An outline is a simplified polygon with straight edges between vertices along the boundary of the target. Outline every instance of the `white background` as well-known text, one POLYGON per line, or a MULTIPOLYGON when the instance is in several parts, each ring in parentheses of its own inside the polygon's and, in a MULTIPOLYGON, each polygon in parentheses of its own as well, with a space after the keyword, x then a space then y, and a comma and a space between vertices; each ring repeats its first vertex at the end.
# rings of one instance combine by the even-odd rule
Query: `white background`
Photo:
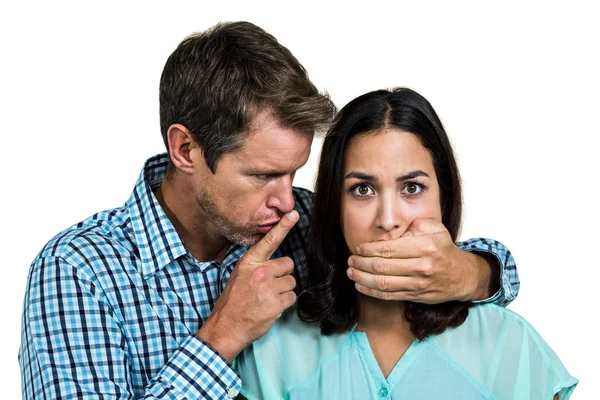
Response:
MULTIPOLYGON (((158 89, 160 74, 168 56, 188 33, 208 28, 218 21, 249 20, 270 31, 299 58, 318 87, 326 89, 339 107, 365 91, 399 85, 409 86, 427 97, 437 110, 455 146, 464 181, 466 213, 462 237, 488 236, 504 242, 515 256, 522 281, 520 297, 509 307, 525 316, 556 351, 572 374, 582 381, 572 397, 576 400, 598 398, 599 385, 597 311, 599 229, 598 192, 599 154, 600 34, 599 13, 585 3, 479 2, 360 2, 361 6, 331 5, 325 1, 264 4, 256 2, 217 5, 198 2, 76 2, 15 2, 0 9, 0 138, 1 160, 0 303, 3 307, 0 341, 2 360, 2 399, 20 398, 20 382, 17 355, 20 339, 20 317, 29 264, 47 240, 61 230, 95 212, 125 203, 146 158, 164 150, 159 130, 158 89)), ((316 143, 309 163, 297 178, 297 185, 311 188, 320 142, 316 143)))

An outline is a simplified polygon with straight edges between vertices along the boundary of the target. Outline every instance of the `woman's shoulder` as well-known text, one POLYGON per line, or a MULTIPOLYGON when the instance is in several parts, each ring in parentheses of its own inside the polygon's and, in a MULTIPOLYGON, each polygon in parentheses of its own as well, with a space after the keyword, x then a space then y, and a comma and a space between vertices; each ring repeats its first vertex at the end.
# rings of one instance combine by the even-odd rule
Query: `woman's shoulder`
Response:
POLYGON ((469 357, 476 355, 484 360, 490 361, 501 353, 517 352, 517 344, 525 342, 529 345, 529 350, 534 350, 544 353, 554 353, 535 329, 527 320, 517 313, 494 304, 482 304, 470 308, 468 317, 463 324, 456 328, 446 330, 443 334, 435 336, 431 339, 443 350, 456 354, 465 354, 464 351, 471 349, 469 357), (459 353, 456 349, 461 349, 459 353))
POLYGON ((242 380, 242 392, 248 399, 271 398, 284 398, 290 389, 311 376, 326 360, 334 355, 340 347, 349 337, 351 333, 327 336, 322 336, 318 325, 304 323, 297 317, 297 308, 293 307, 285 312, 264 336, 250 345, 236 358, 234 366, 242 380))
POLYGON ((461 326, 447 331, 432 338, 437 347, 493 393, 505 388, 494 387, 496 382, 512 382, 515 388, 522 384, 536 390, 544 390, 548 388, 562 388, 571 392, 578 381, 568 373, 558 356, 531 324, 524 318, 515 312, 493 304, 485 304, 472 307, 466 320, 461 326))
POLYGON ((497 331, 509 327, 519 328, 514 334, 528 334, 532 332, 538 333, 527 320, 517 313, 504 307, 499 306, 495 304, 480 304, 469 309, 469 314, 464 324, 455 329, 459 332, 462 330, 474 333, 479 331, 483 327, 490 331, 497 331))

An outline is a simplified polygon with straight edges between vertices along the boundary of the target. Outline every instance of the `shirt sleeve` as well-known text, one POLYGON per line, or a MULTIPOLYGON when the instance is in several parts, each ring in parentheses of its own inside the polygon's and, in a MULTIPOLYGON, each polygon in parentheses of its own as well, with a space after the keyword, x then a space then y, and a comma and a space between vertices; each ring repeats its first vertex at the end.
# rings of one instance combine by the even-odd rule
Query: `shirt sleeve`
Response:
POLYGON ((239 392, 241 382, 237 374, 227 362, 209 346, 194 336, 188 337, 170 357, 158 375, 152 378, 145 388, 136 388, 132 378, 131 354, 124 330, 116 311, 108 303, 102 291, 91 278, 59 257, 45 257, 35 261, 30 272, 25 300, 22 324, 22 341, 19 356, 22 379, 22 394, 24 399, 57 399, 61 398, 110 399, 213 399, 234 398, 239 392))
MULTIPOLYGON (((570 398, 578 383, 577 379, 571 376, 562 362, 554 351, 528 322, 516 314, 512 314, 512 318, 507 318, 498 337, 504 337, 504 343, 500 344, 497 351, 498 355, 490 364, 497 366, 495 375, 490 373, 489 381, 493 383, 490 387, 492 394, 498 398, 523 399, 553 399, 555 393, 559 395, 560 400, 566 400, 570 398)), ((502 310, 508 314, 508 310, 502 310)))
POLYGON ((457 243, 458 247, 465 251, 482 253, 486 253, 494 256, 498 264, 500 272, 500 289, 490 298, 475 302, 478 303, 493 303, 504 307, 514 300, 518 294, 520 286, 519 278, 516 267, 515 262, 511 253, 503 244, 493 239, 479 238, 473 238, 466 241, 457 243))

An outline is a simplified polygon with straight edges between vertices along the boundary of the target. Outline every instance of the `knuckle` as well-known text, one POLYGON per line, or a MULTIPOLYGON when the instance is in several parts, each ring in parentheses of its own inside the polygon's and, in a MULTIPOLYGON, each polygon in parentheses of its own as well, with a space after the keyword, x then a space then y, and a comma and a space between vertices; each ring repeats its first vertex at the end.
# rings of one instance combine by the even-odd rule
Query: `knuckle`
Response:
POLYGON ((295 287, 296 287, 297 283, 295 278, 294 277, 290 275, 289 278, 289 284, 291 288, 292 291, 295 287))
POLYGON ((438 248, 437 244, 433 242, 428 242, 430 243, 425 244, 423 250, 425 254, 430 255, 434 255, 438 252, 438 248))
POLYGON ((270 230, 263 238, 264 243, 268 245, 268 246, 272 246, 276 244, 276 239, 274 235, 270 230))
POLYGON ((253 271, 252 276, 251 275, 252 279, 253 280, 257 282, 262 282, 266 279, 267 275, 267 272, 265 267, 264 266, 260 266, 253 271))
POLYGON ((386 300, 392 300, 392 294, 389 292, 380 292, 380 295, 381 299, 386 300))
POLYGON ((277 268, 280 274, 288 274, 292 273, 294 266, 294 262, 288 257, 283 257, 285 258, 280 258, 275 260, 271 260, 277 268))
POLYGON ((382 245, 381 249, 381 253, 383 257, 390 257, 392 254, 393 253, 392 248, 390 244, 386 242, 386 243, 382 245))
POLYGON ((284 276, 286 277, 281 278, 281 282, 282 290, 286 291, 291 290, 295 287, 296 283, 296 281, 294 277, 290 275, 284 276))
POLYGON ((294 261, 289 257, 283 257, 282 259, 283 265, 289 268, 293 268, 294 266, 294 261))
POLYGON ((286 296, 281 296, 280 305, 280 309, 284 310, 288 308, 295 302, 296 298, 296 294, 293 292, 289 292, 284 295, 286 296))
POLYGON ((378 273, 379 274, 384 274, 388 272, 389 267, 388 262, 384 259, 376 259, 374 262, 373 266, 374 272, 378 273))
POLYGON ((415 289, 420 292, 421 292, 426 290, 428 286, 426 281, 422 279, 416 279, 414 283, 415 289))
POLYGON ((290 301, 290 305, 294 303, 296 301, 297 297, 296 293, 294 292, 290 292, 289 299, 290 301))
POLYGON ((414 221, 413 222, 412 224, 415 229, 420 232, 424 230, 426 222, 422 219, 418 219, 414 221))
POLYGON ((385 292, 389 287, 389 281, 387 276, 378 276, 376 279, 376 285, 378 289, 385 292))
POLYGON ((420 270, 420 274, 423 276, 428 277, 432 277, 434 274, 435 273, 433 265, 430 263, 425 263, 421 266, 420 270))

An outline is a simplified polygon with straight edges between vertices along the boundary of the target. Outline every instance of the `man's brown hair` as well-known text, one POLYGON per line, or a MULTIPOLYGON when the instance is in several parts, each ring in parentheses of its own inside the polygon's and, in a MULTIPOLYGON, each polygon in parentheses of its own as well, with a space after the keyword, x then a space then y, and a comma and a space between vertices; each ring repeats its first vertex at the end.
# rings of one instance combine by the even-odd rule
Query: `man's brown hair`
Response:
POLYGON ((160 119, 162 136, 168 149, 167 131, 172 124, 180 124, 189 129, 202 149, 207 164, 214 174, 217 162, 224 153, 239 149, 254 117, 262 110, 270 109, 281 124, 289 128, 310 134, 327 129, 336 111, 334 104, 326 93, 321 94, 309 79, 306 71, 294 56, 271 35, 259 27, 248 22, 218 23, 204 32, 193 34, 184 39, 168 59, 162 73, 160 85, 160 119))

